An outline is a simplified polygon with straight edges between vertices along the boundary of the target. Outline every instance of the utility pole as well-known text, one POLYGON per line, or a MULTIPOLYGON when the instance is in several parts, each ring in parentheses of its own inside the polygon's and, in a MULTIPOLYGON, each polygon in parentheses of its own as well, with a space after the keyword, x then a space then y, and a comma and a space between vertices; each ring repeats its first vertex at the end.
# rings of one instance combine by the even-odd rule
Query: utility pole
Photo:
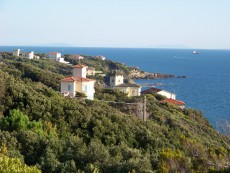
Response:
POLYGON ((143 120, 145 123, 147 118, 146 115, 146 96, 144 96, 143 105, 143 120))

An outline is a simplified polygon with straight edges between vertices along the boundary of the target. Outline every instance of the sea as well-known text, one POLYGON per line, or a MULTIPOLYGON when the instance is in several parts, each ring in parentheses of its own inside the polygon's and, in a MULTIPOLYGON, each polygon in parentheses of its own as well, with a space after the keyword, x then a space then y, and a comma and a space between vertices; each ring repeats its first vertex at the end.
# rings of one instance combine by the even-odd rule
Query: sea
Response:
MULTIPOLYGON (((114 61, 123 63, 129 66, 134 66, 138 67, 144 71, 177 75, 178 76, 187 76, 187 78, 175 78, 151 80, 134 80, 138 84, 160 84, 159 88, 172 92, 176 94, 176 99, 186 102, 186 107, 196 109, 202 111, 204 115, 214 127, 218 128, 219 122, 226 121, 230 122, 230 50, 195 49, 200 54, 193 54, 193 49, 168 49, 146 48, 99 48, 65 47, 36 47, 14 46, 0 46, 0 51, 11 51, 18 48, 24 51, 33 51, 36 53, 47 53, 52 51, 61 52, 62 54, 73 54, 90 55, 94 56, 99 55, 105 56, 106 58, 114 61)), ((142 90, 149 88, 147 87, 143 87, 142 90)))

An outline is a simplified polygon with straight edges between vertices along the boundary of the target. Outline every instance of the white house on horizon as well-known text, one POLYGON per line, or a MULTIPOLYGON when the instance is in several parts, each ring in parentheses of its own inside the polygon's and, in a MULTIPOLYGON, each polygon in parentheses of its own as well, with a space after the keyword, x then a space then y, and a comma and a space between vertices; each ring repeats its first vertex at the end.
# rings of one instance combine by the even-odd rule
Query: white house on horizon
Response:
POLYGON ((13 56, 19 57, 20 53, 20 49, 15 49, 17 50, 13 50, 13 56))
POLYGON ((29 59, 34 59, 34 52, 32 51, 30 52, 23 52, 21 53, 21 57, 29 59))
POLYGON ((56 60, 59 58, 61 58, 61 53, 57 52, 50 52, 46 55, 48 55, 48 57, 56 60))
POLYGON ((83 65, 76 65, 72 67, 73 69, 73 76, 65 78, 60 81, 61 83, 61 93, 65 95, 68 95, 72 97, 75 97, 77 92, 82 93, 86 95, 87 99, 94 100, 94 96, 95 90, 94 88, 95 80, 90 79, 86 78, 86 70, 87 66, 83 65))
POLYGON ((33 51, 29 52, 21 52, 21 50, 19 49, 15 49, 17 50, 13 50, 13 56, 26 58, 27 59, 34 59, 34 52, 33 51))

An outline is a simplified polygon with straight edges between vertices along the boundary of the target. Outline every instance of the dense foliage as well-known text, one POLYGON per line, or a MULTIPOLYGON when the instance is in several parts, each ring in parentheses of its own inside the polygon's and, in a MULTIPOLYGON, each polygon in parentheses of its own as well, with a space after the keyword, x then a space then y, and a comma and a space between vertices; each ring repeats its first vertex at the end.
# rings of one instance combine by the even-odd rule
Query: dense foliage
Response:
POLYGON ((70 74, 72 69, 67 65, 63 65, 51 60, 29 60, 13 58, 7 54, 1 59, 4 63, 0 65, 0 117, 0 146, 6 146, 8 150, 6 154, 7 158, 17 158, 17 163, 21 162, 31 166, 35 165, 44 172, 141 172, 195 172, 222 171, 230 166, 230 142, 229 138, 217 132, 202 115, 200 111, 189 109, 182 110, 175 106, 165 103, 158 102, 158 96, 147 95, 147 110, 148 118, 147 122, 142 122, 142 109, 143 97, 139 97, 129 98, 124 94, 116 90, 110 90, 97 87, 96 90, 95 101, 85 100, 80 100, 73 98, 65 98, 57 91, 59 86, 59 80, 63 77, 70 74), (126 104, 121 102, 132 103, 136 104, 126 104))

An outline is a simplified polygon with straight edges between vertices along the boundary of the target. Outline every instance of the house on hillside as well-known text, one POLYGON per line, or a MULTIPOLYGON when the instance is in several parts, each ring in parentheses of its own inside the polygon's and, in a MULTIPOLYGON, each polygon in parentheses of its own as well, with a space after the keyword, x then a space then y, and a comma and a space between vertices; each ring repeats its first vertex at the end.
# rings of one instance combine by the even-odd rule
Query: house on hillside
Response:
POLYGON ((157 88, 149 88, 149 89, 142 91, 141 90, 141 94, 158 94, 164 96, 169 99, 174 99, 175 101, 176 97, 176 94, 170 92, 157 88))
POLYGON ((84 57, 80 55, 70 55, 70 59, 71 58, 75 59, 80 60, 84 59, 84 57))
POLYGON ((65 78, 60 81, 61 83, 61 93, 65 95, 65 96, 69 95, 67 96, 75 97, 77 93, 77 92, 85 94, 85 95, 87 98, 88 99, 93 100, 94 98, 95 89, 94 88, 95 80, 90 79, 86 78, 86 70, 87 66, 83 65, 76 65, 72 67, 73 69, 72 74, 73 72, 73 76, 65 78))
POLYGON ((122 73, 118 71, 114 72, 116 73, 111 74, 110 79, 110 85, 113 89, 117 89, 127 94, 128 97, 136 96, 140 96, 141 86, 137 85, 138 84, 124 83, 124 78, 122 73))
POLYGON ((60 57, 61 58, 57 58, 56 61, 61 62, 59 63, 69 64, 69 62, 64 60, 64 58, 60 57))
POLYGON ((30 52, 21 52, 20 56, 24 58, 30 59, 34 59, 34 52, 32 51, 30 52))
POLYGON ((48 57, 56 60, 60 58, 61 58, 61 53, 57 52, 49 52, 47 55, 48 57))
POLYGON ((99 59, 104 61, 106 58, 106 57, 100 55, 95 57, 95 58, 99 59))
POLYGON ((20 53, 20 49, 15 49, 17 50, 13 50, 13 56, 19 57, 20 53))
POLYGON ((70 62, 65 61, 63 57, 61 57, 61 53, 57 52, 49 52, 47 55, 48 57, 57 61, 61 63, 67 64, 70 62))
POLYGON ((185 102, 179 100, 169 99, 171 98, 167 99, 166 99, 160 102, 162 102, 169 103, 177 106, 182 109, 186 108, 185 107, 185 102))
POLYGON ((34 55, 35 56, 33 51, 29 52, 21 52, 21 50, 19 49, 15 49, 17 50, 13 50, 13 56, 20 57, 28 59, 34 59, 34 55))

